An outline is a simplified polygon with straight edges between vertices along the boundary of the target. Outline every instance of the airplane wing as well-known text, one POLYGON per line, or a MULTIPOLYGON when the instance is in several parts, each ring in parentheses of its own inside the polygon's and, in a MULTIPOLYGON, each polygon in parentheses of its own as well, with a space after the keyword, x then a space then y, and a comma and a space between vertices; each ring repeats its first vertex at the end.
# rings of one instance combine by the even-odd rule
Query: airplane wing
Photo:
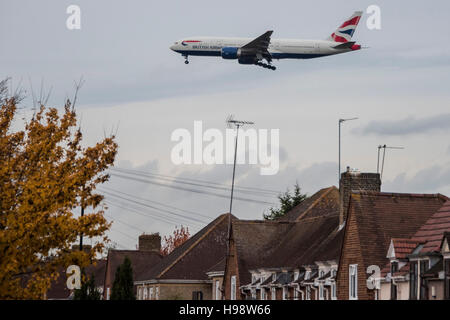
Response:
POLYGON ((265 59, 269 62, 271 62, 272 58, 268 50, 268 48, 273 31, 267 31, 267 32, 248 43, 242 47, 240 48, 243 49, 249 53, 254 53, 257 57, 259 59, 265 59))

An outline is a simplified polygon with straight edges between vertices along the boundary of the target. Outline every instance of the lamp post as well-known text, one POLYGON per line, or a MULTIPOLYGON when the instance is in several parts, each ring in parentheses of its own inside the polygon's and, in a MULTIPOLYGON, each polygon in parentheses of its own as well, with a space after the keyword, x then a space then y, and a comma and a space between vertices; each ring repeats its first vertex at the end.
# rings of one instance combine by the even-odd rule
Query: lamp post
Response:
POLYGON ((355 117, 354 118, 340 119, 339 118, 338 125, 339 136, 338 141, 339 148, 338 163, 338 186, 340 183, 341 165, 341 124, 347 121, 357 120, 359 118, 355 117))

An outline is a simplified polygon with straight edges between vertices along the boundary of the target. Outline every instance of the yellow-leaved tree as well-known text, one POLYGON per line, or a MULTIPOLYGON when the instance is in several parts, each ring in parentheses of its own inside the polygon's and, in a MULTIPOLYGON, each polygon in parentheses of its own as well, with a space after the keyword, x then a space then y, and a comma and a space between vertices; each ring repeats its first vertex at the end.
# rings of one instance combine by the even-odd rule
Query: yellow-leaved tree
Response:
POLYGON ((73 264, 83 267, 91 263, 102 250, 108 240, 105 234, 110 225, 104 216, 101 204, 103 197, 95 192, 96 186, 107 181, 109 177, 104 171, 113 164, 118 148, 114 136, 106 137, 94 146, 82 147, 82 132, 77 125, 77 117, 72 103, 68 99, 61 114, 54 108, 49 108, 41 104, 31 119, 26 122, 22 130, 13 130, 12 126, 18 110, 18 98, 7 95, 7 81, 0 81, 0 299, 43 299, 52 282, 58 277, 61 269, 73 264), (90 250, 72 250, 72 245, 76 243, 80 233, 94 241, 90 250), (87 208, 84 216, 74 212, 81 207, 87 208))

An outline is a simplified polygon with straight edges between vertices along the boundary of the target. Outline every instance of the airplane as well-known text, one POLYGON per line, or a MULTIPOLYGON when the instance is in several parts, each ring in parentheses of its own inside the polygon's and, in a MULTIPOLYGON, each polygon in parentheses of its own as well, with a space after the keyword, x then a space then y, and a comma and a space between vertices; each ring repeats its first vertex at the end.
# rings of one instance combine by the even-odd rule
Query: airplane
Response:
POLYGON ((214 56, 221 57, 228 60, 237 60, 239 64, 254 65, 273 70, 277 69, 272 64, 273 59, 309 59, 333 55, 360 50, 362 46, 351 40, 363 13, 362 11, 357 11, 348 19, 329 37, 325 40, 274 39, 271 39, 273 31, 267 31, 262 35, 254 39, 248 38, 225 38, 203 37, 192 37, 177 41, 169 48, 185 57, 185 64, 189 64, 188 56, 214 56), (267 63, 262 62, 266 59, 267 63))

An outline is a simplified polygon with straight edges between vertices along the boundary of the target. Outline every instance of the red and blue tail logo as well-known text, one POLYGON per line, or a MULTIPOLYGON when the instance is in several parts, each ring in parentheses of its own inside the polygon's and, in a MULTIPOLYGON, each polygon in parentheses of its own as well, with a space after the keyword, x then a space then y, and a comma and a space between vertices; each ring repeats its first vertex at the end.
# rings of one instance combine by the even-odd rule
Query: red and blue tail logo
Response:
POLYGON ((362 11, 357 11, 334 32, 328 39, 328 40, 343 43, 348 42, 351 40, 354 33, 363 13, 362 11))

